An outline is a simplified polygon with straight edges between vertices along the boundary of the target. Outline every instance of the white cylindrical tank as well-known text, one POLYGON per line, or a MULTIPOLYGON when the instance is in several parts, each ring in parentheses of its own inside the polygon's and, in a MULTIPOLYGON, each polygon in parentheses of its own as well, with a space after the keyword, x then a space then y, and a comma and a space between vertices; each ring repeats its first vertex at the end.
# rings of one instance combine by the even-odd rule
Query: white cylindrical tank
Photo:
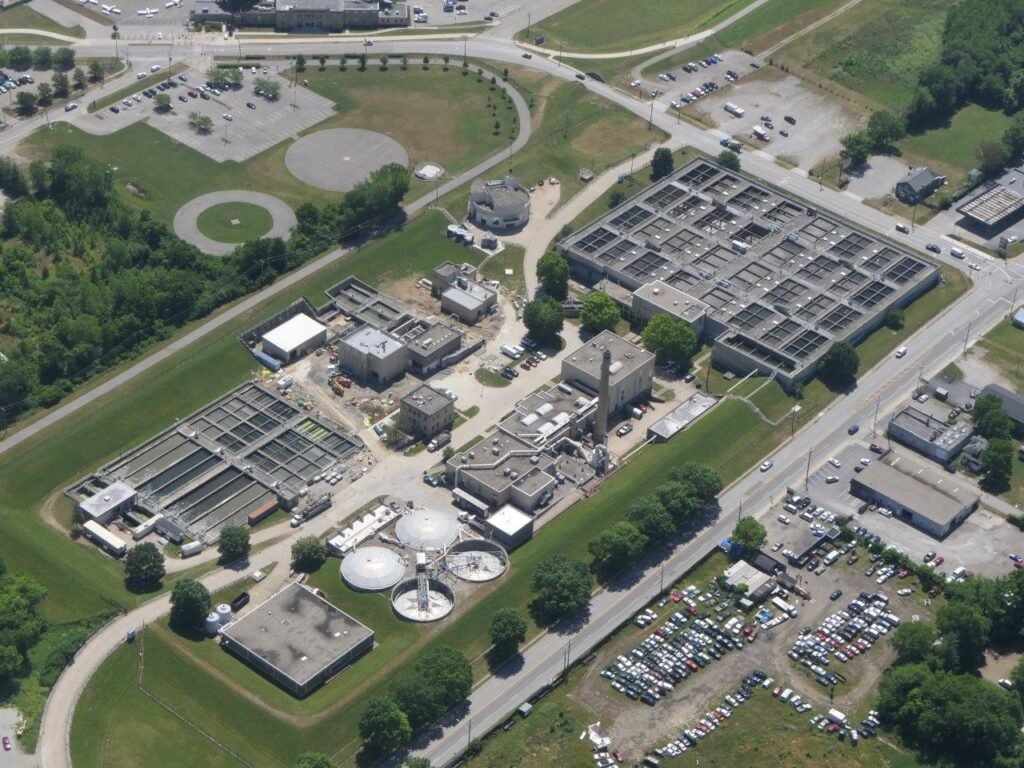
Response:
POLYGON ((212 612, 208 614, 205 623, 205 633, 211 636, 216 635, 220 626, 220 618, 216 612, 212 612))
POLYGON ((223 626, 231 621, 231 614, 232 614, 230 605, 226 604, 219 604, 216 609, 216 613, 219 619, 219 623, 223 626))

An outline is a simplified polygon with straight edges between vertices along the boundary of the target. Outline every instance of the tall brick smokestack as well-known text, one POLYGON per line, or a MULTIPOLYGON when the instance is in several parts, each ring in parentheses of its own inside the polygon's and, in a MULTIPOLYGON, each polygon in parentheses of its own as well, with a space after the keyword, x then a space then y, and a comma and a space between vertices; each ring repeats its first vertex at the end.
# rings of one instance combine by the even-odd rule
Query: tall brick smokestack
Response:
POLYGON ((605 348, 602 358, 597 411, 594 433, 595 444, 604 444, 606 440, 609 413, 611 352, 605 348))

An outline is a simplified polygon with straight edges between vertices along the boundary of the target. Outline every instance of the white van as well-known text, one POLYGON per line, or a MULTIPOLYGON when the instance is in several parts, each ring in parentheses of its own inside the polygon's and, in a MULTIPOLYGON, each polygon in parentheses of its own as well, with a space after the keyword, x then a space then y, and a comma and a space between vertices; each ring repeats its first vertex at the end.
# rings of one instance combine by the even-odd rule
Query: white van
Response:
POLYGON ((952 257, 959 259, 965 259, 965 254, 963 250, 957 247, 951 247, 949 252, 952 257))
POLYGON ((907 353, 907 346, 901 346, 896 350, 895 357, 898 359, 904 357, 907 353))
POLYGON ((790 699, 793 693, 792 689, 786 688, 782 693, 779 698, 782 702, 788 702, 790 699))

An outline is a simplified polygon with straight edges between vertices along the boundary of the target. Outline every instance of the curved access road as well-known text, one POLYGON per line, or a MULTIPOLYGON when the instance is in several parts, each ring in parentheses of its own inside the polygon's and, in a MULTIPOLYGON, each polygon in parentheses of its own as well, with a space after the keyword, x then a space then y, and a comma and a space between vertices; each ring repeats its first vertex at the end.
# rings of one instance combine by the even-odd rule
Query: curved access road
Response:
POLYGON ((173 228, 178 237, 192 244, 211 255, 226 255, 239 246, 237 243, 227 243, 214 240, 203 234, 198 227, 198 217, 207 209, 216 205, 227 203, 248 203, 267 210, 271 215, 273 223, 271 228, 263 237, 288 239, 297 221, 295 214, 290 207, 278 198, 262 193, 244 190, 225 190, 202 195, 189 201, 178 210, 173 221, 173 228))

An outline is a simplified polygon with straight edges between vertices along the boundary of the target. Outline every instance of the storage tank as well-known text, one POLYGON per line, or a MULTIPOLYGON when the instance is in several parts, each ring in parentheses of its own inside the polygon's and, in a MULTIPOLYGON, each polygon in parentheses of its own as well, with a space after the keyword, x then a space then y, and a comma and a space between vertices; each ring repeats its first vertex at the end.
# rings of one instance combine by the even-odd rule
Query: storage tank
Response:
POLYGON ((217 634, 220 626, 220 620, 218 614, 215 612, 210 612, 206 618, 205 625, 205 631, 207 635, 213 636, 217 634))
POLYGON ((232 613, 230 605, 225 603, 223 603, 217 606, 216 611, 221 627, 231 621, 232 613))

